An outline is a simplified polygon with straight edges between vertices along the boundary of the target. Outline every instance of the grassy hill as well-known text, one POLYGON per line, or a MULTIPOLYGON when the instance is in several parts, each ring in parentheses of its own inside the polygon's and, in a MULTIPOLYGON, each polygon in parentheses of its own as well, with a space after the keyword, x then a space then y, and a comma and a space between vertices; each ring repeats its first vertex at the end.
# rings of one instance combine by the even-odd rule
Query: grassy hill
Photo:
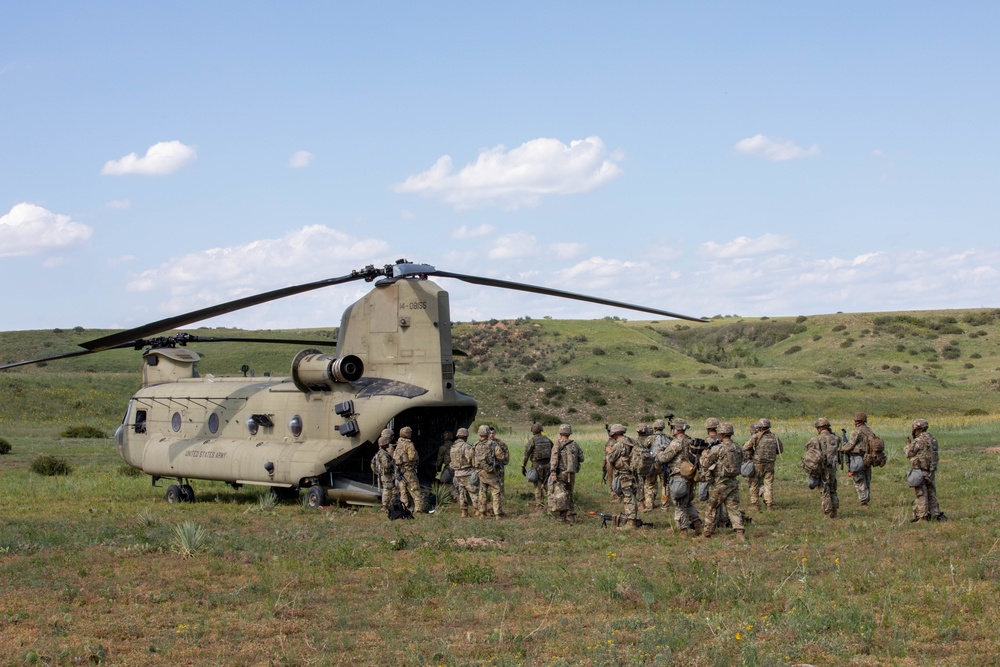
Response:
MULTIPOLYGON (((505 425, 531 421, 603 424, 608 421, 634 423, 670 412, 696 420, 712 414, 740 421, 766 415, 777 419, 823 415, 839 419, 859 409, 884 417, 997 414, 1000 410, 1000 309, 820 315, 783 318, 716 317, 706 324, 671 321, 630 321, 614 318, 590 321, 516 319, 454 324, 454 345, 469 355, 459 358, 457 387, 478 398, 482 417, 505 425)), ((141 381, 138 352, 118 350, 0 372, 0 425, 57 425, 87 423, 109 430, 118 423, 128 398, 141 381)), ((202 356, 201 374, 239 375, 244 364, 258 374, 286 375, 298 346, 221 343, 191 346, 202 356)), ((74 350, 79 343, 110 332, 77 328, 69 330, 0 332, 0 358, 6 362, 74 350)), ((188 330, 202 336, 259 336, 334 340, 335 330, 244 331, 228 329, 188 330)))

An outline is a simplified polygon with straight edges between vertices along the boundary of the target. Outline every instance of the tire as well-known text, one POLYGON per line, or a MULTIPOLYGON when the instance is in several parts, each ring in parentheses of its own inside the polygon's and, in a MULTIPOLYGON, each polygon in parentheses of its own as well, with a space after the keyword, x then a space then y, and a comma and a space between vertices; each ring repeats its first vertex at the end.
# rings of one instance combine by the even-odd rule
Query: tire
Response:
POLYGON ((165 500, 171 504, 176 504, 182 502, 182 494, 181 487, 177 485, 170 485, 165 492, 165 500))
POLYGON ((307 490, 306 497, 306 503, 307 507, 317 509, 325 506, 327 501, 326 490, 320 486, 312 486, 307 490))
POLYGON ((182 502, 194 502, 195 497, 193 489, 189 484, 185 484, 180 487, 181 499, 182 502))

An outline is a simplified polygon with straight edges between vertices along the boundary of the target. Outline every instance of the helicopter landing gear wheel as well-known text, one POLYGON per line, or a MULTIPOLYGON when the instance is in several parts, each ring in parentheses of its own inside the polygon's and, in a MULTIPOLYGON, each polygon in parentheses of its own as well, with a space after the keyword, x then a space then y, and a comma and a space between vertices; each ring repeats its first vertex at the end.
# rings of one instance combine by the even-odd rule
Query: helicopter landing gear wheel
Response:
POLYGON ((182 502, 194 502, 195 495, 192 487, 188 484, 184 484, 180 487, 181 499, 182 502))
POLYGON ((177 485, 170 485, 167 489, 165 495, 165 500, 171 504, 176 504, 182 502, 182 494, 181 487, 177 485))
POLYGON ((317 509, 323 507, 326 503, 326 492, 324 488, 320 486, 311 486, 306 493, 306 507, 317 509))

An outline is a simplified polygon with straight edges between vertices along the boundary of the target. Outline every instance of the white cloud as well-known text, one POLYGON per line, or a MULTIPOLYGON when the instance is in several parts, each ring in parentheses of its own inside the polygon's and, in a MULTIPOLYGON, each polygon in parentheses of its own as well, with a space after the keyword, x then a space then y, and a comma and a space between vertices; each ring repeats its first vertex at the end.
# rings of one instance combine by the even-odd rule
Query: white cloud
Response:
POLYGON ((107 208, 114 209, 129 209, 131 206, 131 201, 127 199, 123 200, 115 200, 109 201, 106 205, 107 208))
POLYGON ((0 257, 33 255, 80 246, 92 236, 92 230, 89 226, 72 221, 69 216, 54 213, 37 205, 21 203, 14 206, 10 212, 0 217, 0 257))
POLYGON ((305 168, 311 165, 315 158, 313 154, 307 151, 301 150, 294 153, 290 158, 288 162, 288 167, 295 169, 305 168))
POLYGON ((163 175, 172 173, 196 161, 197 154, 194 148, 176 141, 160 142, 155 144, 148 149, 144 157, 138 157, 136 153, 131 153, 119 159, 106 162, 102 170, 102 175, 123 175, 132 174, 163 175))
POLYGON ((65 257, 53 257, 47 259, 43 261, 42 266, 47 269, 54 268, 58 267, 68 263, 69 259, 65 257))
MULTIPOLYGON (((291 231, 281 238, 259 240, 240 245, 193 252, 169 259, 158 267, 135 274, 126 286, 127 291, 159 294, 165 300, 157 305, 150 319, 172 313, 182 313, 279 288, 347 274, 368 264, 382 265, 388 261, 388 243, 378 239, 360 239, 320 224, 291 231)), ((346 288, 329 288, 312 295, 289 300, 292 304, 275 302, 273 309, 263 305, 228 320, 241 322, 240 326, 271 327, 303 326, 303 322, 324 322, 334 326, 339 320, 342 307, 368 290, 370 286, 361 280, 360 286, 349 282, 346 288), (338 308, 330 312, 331 289, 340 295, 338 308)))
POLYGON ((530 257, 538 254, 536 238, 531 234, 524 232, 518 232, 498 237, 488 252, 488 258, 495 260, 509 260, 530 257))
POLYGON ((452 237, 456 239, 467 239, 476 238, 492 234, 495 230, 494 226, 487 224, 482 224, 477 227, 471 229, 464 225, 455 230, 452 234, 452 237))
POLYGON ((756 156, 775 161, 783 161, 797 159, 819 155, 820 149, 818 145, 814 145, 808 148, 804 148, 787 139, 769 137, 762 134, 757 135, 738 141, 733 149, 740 153, 756 156))
POLYGON ((509 151, 502 146, 481 151, 475 162, 454 173, 450 155, 443 156, 428 170, 411 176, 393 187, 396 192, 411 193, 440 200, 459 209, 499 205, 508 208, 538 205, 542 196, 574 194, 588 192, 608 183, 622 172, 616 162, 621 160, 620 153, 606 157, 604 142, 597 136, 571 141, 568 146, 557 139, 541 138, 529 141, 509 151))
POLYGON ((572 259, 580 255, 585 248, 584 244, 569 242, 555 243, 550 245, 550 250, 557 260, 565 260, 572 259))
POLYGON ((741 236, 726 243, 718 243, 711 241, 703 243, 701 247, 702 253, 714 259, 735 259, 755 256, 787 250, 794 247, 795 243, 792 239, 774 234, 766 234, 754 239, 745 236, 741 236))

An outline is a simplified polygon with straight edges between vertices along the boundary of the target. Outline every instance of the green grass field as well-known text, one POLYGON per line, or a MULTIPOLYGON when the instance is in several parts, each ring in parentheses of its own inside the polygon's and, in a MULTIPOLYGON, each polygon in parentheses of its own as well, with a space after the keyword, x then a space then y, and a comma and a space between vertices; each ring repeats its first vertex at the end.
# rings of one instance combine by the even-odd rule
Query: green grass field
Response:
MULTIPOLYGON (((58 437, 65 427, 88 423, 111 434, 139 382, 138 357, 129 350, 93 355, 0 373, 0 433, 13 447, 0 463, 0 665, 875 665, 995 665, 1000 651, 1000 530, 997 526, 1000 473, 1000 324, 996 310, 896 314, 845 314, 749 321, 727 316, 703 326, 650 322, 525 320, 455 325, 455 346, 471 354, 460 362, 459 388, 479 398, 481 419, 498 424, 513 453, 507 481, 509 519, 461 519, 453 503, 408 522, 390 522, 370 508, 310 510, 297 503, 271 505, 252 489, 195 481, 196 503, 169 506, 148 478, 124 475, 110 439, 72 440, 58 437), (588 456, 577 485, 579 507, 584 511, 616 511, 599 479, 606 421, 634 424, 669 411, 690 419, 695 436, 707 415, 732 420, 742 442, 748 422, 769 415, 787 448, 776 473, 777 511, 755 513, 744 546, 726 529, 708 539, 683 537, 672 529, 669 512, 641 515, 655 526, 630 533, 606 529, 593 517, 567 526, 533 514, 531 490, 517 470, 531 418, 572 422, 588 456), (839 475, 841 510, 837 520, 825 520, 798 464, 814 418, 825 414, 839 431, 860 408, 888 446, 889 465, 875 471, 872 506, 863 510, 845 473, 839 475), (911 524, 902 445, 911 419, 926 416, 942 447, 937 491, 948 522, 911 524), (74 469, 68 477, 41 477, 28 468, 43 453, 66 458, 74 469)), ((297 348, 219 345, 202 350, 201 374, 238 374, 241 365, 281 375, 297 348)), ((105 331, 0 332, 0 351, 5 361, 55 354, 105 331)), ((266 333, 315 337, 318 331, 266 333)))
MULTIPOLYGON (((999 652, 1000 532, 997 528, 1000 454, 985 451, 1000 440, 1000 429, 986 417, 931 423, 942 445, 938 495, 950 522, 911 524, 900 424, 872 420, 889 447, 890 463, 875 473, 872 507, 861 509, 848 478, 840 474, 841 513, 837 520, 825 519, 797 464, 810 426, 800 421, 775 424, 788 449, 779 463, 776 483, 778 511, 755 513, 745 546, 724 529, 710 539, 681 537, 670 526, 670 515, 658 510, 642 516, 656 526, 629 533, 603 528, 596 518, 565 526, 532 514, 530 489, 513 464, 508 470, 509 518, 498 521, 460 518, 452 503, 410 522, 390 522, 370 508, 311 510, 297 504, 268 505, 252 490, 196 481, 197 503, 168 506, 146 477, 123 476, 110 440, 70 441, 28 430, 10 434, 13 452, 2 458, 0 545, 0 643, 3 665, 249 665, 436 664, 447 665, 992 665, 999 652), (69 477, 40 477, 27 470, 32 458, 45 452, 65 457, 75 468, 69 477), (204 548, 185 558, 175 527, 189 521, 204 529, 204 548)), ((588 457, 577 485, 581 510, 615 511, 598 478, 604 429, 579 433, 588 457)), ((514 462, 520 461, 522 432, 508 432, 514 462)))

